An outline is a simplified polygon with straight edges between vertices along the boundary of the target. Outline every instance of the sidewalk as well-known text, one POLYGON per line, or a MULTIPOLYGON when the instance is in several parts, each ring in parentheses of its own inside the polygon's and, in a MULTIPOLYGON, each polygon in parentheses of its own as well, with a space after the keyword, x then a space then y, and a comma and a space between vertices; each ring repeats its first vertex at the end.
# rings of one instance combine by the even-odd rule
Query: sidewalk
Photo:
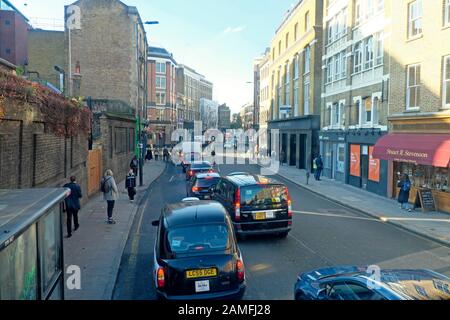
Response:
POLYGON ((311 173, 309 184, 306 184, 306 171, 298 169, 294 167, 280 166, 278 174, 288 180, 298 185, 344 206, 361 212, 386 222, 433 240, 435 240, 445 245, 450 246, 450 215, 444 213, 434 212, 423 213, 420 208, 410 213, 400 209, 396 200, 383 197, 349 185, 322 177, 320 181, 316 181, 311 173))
MULTIPOLYGON (((65 269, 72 264, 81 267, 81 290, 68 290, 66 285, 65 294, 65 300, 110 300, 111 298, 122 256, 139 203, 149 185, 163 173, 166 164, 161 161, 157 162, 153 160, 144 166, 144 187, 137 187, 137 195, 133 204, 129 202, 124 180, 118 184, 120 194, 119 199, 116 203, 113 216, 117 222, 116 226, 107 224, 106 204, 101 193, 96 194, 82 208, 79 214, 80 227, 70 239, 64 238, 64 257, 65 269)), ((64 222, 64 235, 66 235, 65 220, 64 222)))

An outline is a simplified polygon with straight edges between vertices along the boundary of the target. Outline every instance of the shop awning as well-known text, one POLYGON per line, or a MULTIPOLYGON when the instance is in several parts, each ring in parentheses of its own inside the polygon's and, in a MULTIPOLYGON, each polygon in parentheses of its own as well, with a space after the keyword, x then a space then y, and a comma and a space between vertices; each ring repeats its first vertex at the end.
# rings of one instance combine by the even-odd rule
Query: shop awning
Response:
POLYGON ((424 165, 428 165, 436 167, 449 167, 450 163, 450 134, 388 134, 378 140, 373 152, 373 158, 401 162, 407 162, 424 165))

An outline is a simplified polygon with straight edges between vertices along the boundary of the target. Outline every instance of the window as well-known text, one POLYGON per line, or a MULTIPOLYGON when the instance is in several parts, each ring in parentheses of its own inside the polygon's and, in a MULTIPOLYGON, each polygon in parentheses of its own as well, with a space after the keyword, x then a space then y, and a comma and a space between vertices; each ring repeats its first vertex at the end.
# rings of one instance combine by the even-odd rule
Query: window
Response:
POLYGON ((303 92, 304 102, 303 100, 304 106, 304 115, 309 115, 310 113, 310 83, 309 76, 306 76, 304 80, 304 88, 303 92))
POLYGON ((165 75, 166 71, 166 64, 164 63, 157 62, 156 65, 156 73, 164 73, 165 75))
POLYGON ((6 50, 5 48, 5 53, 8 55, 12 54, 11 53, 11 49, 7 48, 6 50))
POLYGON ((272 61, 274 61, 275 57, 275 48, 273 48, 272 51, 272 61))
POLYGON ((335 55, 334 62, 335 67, 334 71, 333 80, 336 81, 340 78, 341 72, 341 62, 340 55, 339 53, 336 57, 335 55))
POLYGON ((407 73, 407 95, 406 99, 407 109, 415 108, 419 108, 420 92, 420 87, 421 85, 420 80, 420 76, 421 68, 420 64, 408 66, 407 73))
POLYGON ((331 83, 333 79, 333 60, 334 59, 330 58, 327 60, 327 64, 326 73, 327 71, 326 83, 331 83))
POLYGON ((338 103, 334 103, 332 109, 332 115, 333 125, 340 125, 340 107, 338 103))
POLYGON ((328 26, 327 27, 327 40, 328 44, 331 44, 333 41, 333 20, 331 20, 327 22, 328 26))
POLYGON ((422 0, 418 0, 411 2, 409 5, 409 9, 408 34, 410 38, 413 37, 420 35, 422 32, 422 14, 423 16, 422 7, 422 0))
POLYGON ((352 124, 360 125, 361 121, 360 114, 361 114, 360 110, 361 106, 361 97, 357 97, 359 98, 354 98, 354 104, 355 102, 354 109, 354 121, 352 121, 352 124))
POLYGON ((372 124, 377 125, 379 121, 380 103, 380 99, 378 96, 374 96, 373 98, 372 109, 372 124))
POLYGON ((374 55, 373 48, 373 37, 371 36, 364 41, 364 68, 365 70, 369 69, 373 67, 373 59, 374 55))
POLYGON ((354 63, 353 67, 354 73, 358 73, 362 71, 362 42, 359 42, 355 44, 354 49, 354 60, 353 58, 354 63))
POLYGON ((280 56, 281 54, 281 39, 278 44, 278 50, 280 56))
POLYGON ((165 105, 166 103, 166 94, 161 92, 157 92, 156 95, 156 104, 161 105, 165 105))
POLYGON ((340 53, 341 65, 341 76, 340 74, 341 79, 345 78, 346 77, 347 65, 346 51, 345 50, 340 53))
POLYGON ((444 6, 444 25, 450 25, 450 0, 443 0, 445 1, 444 6))
POLYGON ((298 79, 299 75, 299 56, 297 55, 294 59, 294 79, 298 79))
POLYGON ((286 39, 285 48, 287 49, 289 46, 289 33, 286 34, 286 39))
POLYGON ((343 9, 345 10, 340 13, 340 37, 344 37, 347 33, 347 15, 346 10, 348 9, 343 9))
POLYGON ((305 33, 308 29, 309 31, 310 25, 310 18, 309 11, 305 13, 305 33))
POLYGON ((363 124, 371 124, 372 122, 372 101, 371 97, 369 97, 365 99, 363 103, 364 103, 363 107, 364 109, 362 113, 363 120, 363 124))
POLYGON ((443 86, 443 101, 444 107, 449 108, 450 108, 450 56, 448 56, 444 58, 444 68, 443 77, 444 81, 443 86))
POLYGON ((362 16, 361 4, 361 0, 356 0, 355 3, 355 24, 356 26, 360 24, 362 16))
POLYGON ((156 79, 156 88, 161 89, 166 89, 166 77, 157 76, 156 79))
POLYGON ((11 21, 9 20, 5 20, 5 25, 10 26, 11 25, 11 21))
POLYGON ((337 167, 337 171, 339 172, 344 173, 345 163, 345 144, 339 144, 338 146, 337 167))
POLYGON ((305 48, 304 55, 304 73, 306 74, 310 72, 311 56, 311 51, 310 46, 308 46, 305 48))
POLYGON ((294 27, 294 41, 297 41, 298 33, 298 23, 296 23, 294 27))
POLYGON ((293 105, 294 111, 294 116, 298 116, 298 95, 299 85, 298 80, 295 80, 294 83, 294 88, 293 97, 294 101, 293 105))
POLYGON ((384 51, 383 34, 384 33, 378 33, 375 37, 375 65, 378 66, 383 64, 384 51))

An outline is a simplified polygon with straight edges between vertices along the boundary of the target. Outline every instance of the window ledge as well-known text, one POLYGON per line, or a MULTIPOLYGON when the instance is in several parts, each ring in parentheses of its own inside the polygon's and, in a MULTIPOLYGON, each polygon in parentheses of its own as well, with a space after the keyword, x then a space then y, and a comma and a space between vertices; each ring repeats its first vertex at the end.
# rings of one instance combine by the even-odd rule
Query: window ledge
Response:
POLYGON ((421 39, 425 36, 423 36, 423 31, 421 34, 413 37, 408 37, 406 41, 407 43, 410 42, 416 41, 416 40, 421 39))
POLYGON ((404 111, 404 113, 415 113, 420 112, 420 107, 414 107, 412 108, 406 108, 404 111))
POLYGON ((450 29, 450 23, 447 24, 442 27, 442 30, 450 29))

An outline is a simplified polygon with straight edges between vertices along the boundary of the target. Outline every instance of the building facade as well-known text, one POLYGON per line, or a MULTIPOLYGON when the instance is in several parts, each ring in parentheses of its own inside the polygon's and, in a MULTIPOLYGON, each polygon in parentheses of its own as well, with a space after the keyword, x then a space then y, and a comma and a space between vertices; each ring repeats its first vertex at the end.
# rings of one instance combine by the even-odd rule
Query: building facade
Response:
POLYGON ((223 104, 218 107, 218 129, 224 132, 229 129, 231 128, 231 111, 229 107, 225 104, 223 104))
MULTIPOLYGON (((82 96, 98 99, 110 99, 121 100, 133 108, 141 119, 146 119, 147 93, 147 53, 148 45, 145 30, 137 8, 125 4, 118 0, 105 1, 101 0, 78 0, 71 5, 79 7, 80 19, 79 24, 65 30, 69 61, 65 70, 68 75, 69 96, 70 95, 74 74, 81 74, 83 78, 80 91, 82 96)), ((69 18, 66 5, 65 21, 69 18)))
POLYGON ((212 100, 213 94, 213 84, 202 75, 198 73, 194 70, 184 65, 179 65, 177 69, 177 77, 176 81, 177 93, 178 128, 190 129, 194 129, 194 121, 200 121, 200 99, 203 98, 212 100))
POLYGON ((177 63, 173 57, 173 55, 163 48, 153 47, 149 47, 148 52, 148 72, 147 77, 148 91, 147 118, 149 125, 147 130, 149 134, 149 143, 160 146, 164 145, 171 144, 171 139, 172 133, 177 127, 177 108, 176 73, 177 63))
POLYGON ((254 127, 254 107, 253 103, 247 103, 240 108, 240 112, 239 112, 242 123, 242 129, 246 130, 255 128, 254 127))
POLYGON ((384 53, 389 51, 391 28, 390 23, 391 11, 390 0, 371 1, 367 0, 338 0, 328 1, 324 13, 323 66, 322 105, 321 115, 320 152, 324 158, 324 176, 382 195, 386 195, 387 175, 387 162, 374 159, 372 155, 374 146, 379 138, 387 133, 387 117, 389 74, 389 55, 384 53))
POLYGON ((294 8, 287 13, 281 25, 277 30, 270 47, 270 65, 269 69, 271 106, 270 119, 268 126, 269 130, 279 130, 279 136, 274 138, 280 142, 272 141, 273 135, 269 135, 269 149, 277 154, 283 151, 286 156, 284 160, 287 164, 302 169, 312 169, 312 158, 319 152, 318 134, 320 127, 320 107, 321 103, 320 90, 322 74, 322 33, 323 1, 303 0, 298 2, 294 8))
POLYGON ((260 148, 267 148, 268 139, 267 138, 268 121, 270 120, 270 108, 271 104, 270 93, 270 78, 269 74, 270 62, 270 48, 267 48, 264 55, 259 62, 258 68, 259 70, 259 101, 258 122, 258 126, 261 133, 259 137, 259 144, 260 148))
POLYGON ((388 114, 389 135, 382 137, 375 147, 375 156, 388 162, 387 196, 396 197, 398 192, 397 183, 400 175, 405 173, 409 175, 413 186, 410 195, 410 202, 415 203, 418 190, 424 188, 432 189, 437 209, 441 211, 450 212, 450 175, 449 171, 450 149, 450 41, 450 1, 446 0, 429 1, 425 0, 398 0, 390 2, 391 12, 396 14, 392 21, 392 45, 389 52, 390 60, 390 72, 388 114))
POLYGON ((27 65, 28 61, 28 44, 27 39, 29 26, 28 21, 29 21, 9 0, 0 0, 0 58, 1 58, 17 66, 22 67, 27 65))
POLYGON ((218 102, 210 100, 205 98, 201 98, 200 101, 200 112, 202 124, 202 130, 203 132, 209 129, 218 129, 218 109, 219 105, 218 102))

